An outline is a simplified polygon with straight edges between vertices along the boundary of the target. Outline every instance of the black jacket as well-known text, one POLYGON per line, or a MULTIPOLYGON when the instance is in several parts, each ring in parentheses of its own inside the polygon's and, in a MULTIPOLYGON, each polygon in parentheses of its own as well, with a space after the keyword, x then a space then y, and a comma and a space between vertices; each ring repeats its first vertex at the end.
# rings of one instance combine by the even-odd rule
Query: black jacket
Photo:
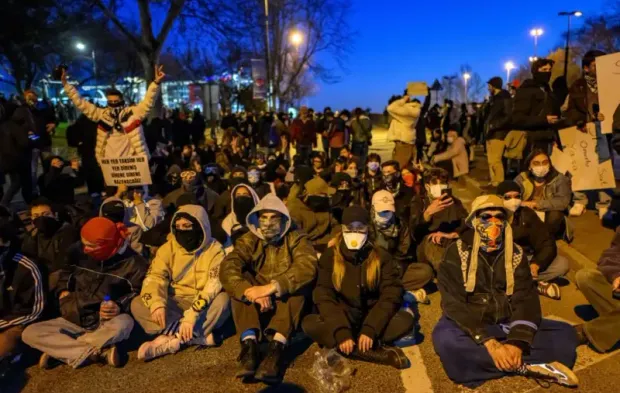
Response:
POLYGON ((415 261, 415 254, 412 250, 413 243, 412 238, 407 221, 395 217, 395 225, 398 229, 393 234, 389 231, 382 231, 378 229, 374 223, 369 228, 369 237, 375 246, 383 249, 391 255, 395 260, 401 264, 407 264, 415 261))
POLYGON ((77 148, 78 154, 82 157, 95 157, 95 152, 97 136, 97 123, 92 121, 82 114, 78 118, 76 122, 67 127, 66 134, 67 142, 69 146, 77 148))
POLYGON ((11 173, 19 170, 24 166, 29 167, 31 160, 31 142, 28 137, 28 133, 33 125, 30 118, 28 109, 23 107, 16 109, 10 120, 0 123, 0 171, 5 173, 11 173))
POLYGON ((57 168, 50 166, 45 173, 40 176, 37 183, 42 196, 57 204, 66 205, 73 205, 75 202, 75 188, 82 186, 84 183, 84 179, 82 175, 82 171, 75 171, 69 167, 57 168))
POLYGON ((593 103, 588 98, 588 86, 586 80, 582 77, 573 83, 569 90, 568 106, 564 116, 567 118, 567 125, 571 126, 575 126, 581 123, 585 123, 589 121, 592 121, 591 116, 593 114, 592 107, 593 103))
MULTIPOLYGON (((409 219, 410 213, 410 206, 411 202, 415 195, 415 192, 413 188, 406 186, 401 180, 400 187, 398 193, 394 196, 395 204, 396 214, 400 219, 405 220, 409 219)), ((382 189, 387 189, 383 185, 382 189)))
POLYGON ((554 129, 564 128, 561 123, 557 123, 552 126, 547 122, 547 116, 552 115, 561 116, 560 105, 548 85, 542 85, 532 79, 527 79, 520 87, 517 91, 513 101, 512 124, 514 129, 528 131, 528 142, 545 141, 549 141, 557 140, 554 129))
POLYGON ((49 239, 35 229, 32 232, 25 236, 22 245, 22 251, 24 255, 37 261, 40 266, 45 269, 45 273, 49 274, 58 271, 67 267, 69 250, 73 244, 80 240, 79 232, 70 224, 64 223, 60 229, 49 239))
POLYGON ((466 229, 465 219, 469 214, 459 199, 453 196, 454 204, 440 212, 433 215, 428 223, 424 219, 424 213, 431 202, 427 196, 420 195, 416 195, 411 202, 410 216, 409 221, 409 229, 415 242, 419 244, 428 234, 439 232, 450 233, 454 232, 461 233, 466 229))
POLYGON ((534 254, 533 262, 539 265, 541 272, 547 269, 557 255, 557 247, 554 238, 546 231, 540 228, 544 228, 544 224, 533 210, 527 207, 520 207, 515 213, 511 224, 513 231, 513 236, 514 242, 523 247, 528 247, 533 248, 534 254))
POLYGON ((374 339, 380 338, 389 322, 399 309, 401 302, 403 287, 399 278, 398 269, 390 255, 377 248, 381 262, 379 283, 376 290, 371 289, 366 286, 365 274, 372 246, 369 242, 360 252, 348 253, 345 246, 341 243, 344 250, 345 272, 339 292, 334 287, 332 279, 334 260, 334 248, 330 247, 320 256, 317 283, 313 293, 313 298, 321 316, 330 326, 338 343, 354 338, 358 334, 363 334, 374 339))
POLYGON ((35 107, 29 106, 29 108, 34 120, 35 126, 34 133, 39 136, 39 140, 37 142, 37 147, 51 147, 52 143, 51 135, 47 131, 47 124, 58 124, 53 107, 49 106, 45 103, 40 103, 35 107))
POLYGON ((446 251, 445 258, 438 273, 438 284, 442 298, 441 302, 443 313, 452 320, 464 331, 469 334, 476 343, 480 344, 492 338, 487 332, 486 326, 500 323, 512 325, 507 340, 517 341, 529 346, 532 342, 542 317, 536 282, 532 279, 527 259, 520 248, 515 245, 513 258, 514 274, 514 293, 510 297, 506 295, 506 275, 503 250, 490 254, 480 250, 474 292, 466 293, 463 271, 469 270, 471 248, 473 243, 474 230, 470 229, 461 235, 460 240, 451 244, 446 251), (462 251, 466 251, 463 256, 459 251, 459 245, 462 251))
POLYGON ((45 282, 41 275, 39 268, 34 262, 23 255, 14 251, 8 252, 4 257, 0 257, 0 332, 12 326, 26 325, 35 321, 40 317, 45 307, 45 282))
POLYGON ((503 140, 511 129, 512 115, 512 98, 506 90, 501 90, 499 93, 491 97, 489 104, 488 115, 485 126, 486 140, 495 139, 503 140))
POLYGON ((93 329, 97 327, 99 322, 99 309, 104 298, 107 294, 119 305, 123 313, 129 313, 130 301, 139 293, 148 268, 148 262, 141 256, 136 253, 128 246, 125 251, 104 262, 98 262, 85 255, 82 251, 82 246, 78 243, 70 250, 69 262, 71 266, 61 272, 57 290, 57 295, 68 289, 70 294, 60 299, 60 311, 63 318, 86 329, 93 329))

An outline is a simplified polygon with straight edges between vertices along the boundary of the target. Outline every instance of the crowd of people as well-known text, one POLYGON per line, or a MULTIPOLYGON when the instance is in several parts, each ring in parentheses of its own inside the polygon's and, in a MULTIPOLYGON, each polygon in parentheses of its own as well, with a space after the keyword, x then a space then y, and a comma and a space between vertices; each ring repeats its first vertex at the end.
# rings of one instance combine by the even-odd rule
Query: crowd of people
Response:
MULTIPOLYGON (((335 349, 348 358, 402 368, 411 365, 401 347, 416 344, 416 315, 429 301, 427 289, 438 282, 443 316, 432 332, 433 343, 448 376, 458 384, 475 387, 490 379, 519 374, 572 387, 579 383, 573 368, 578 345, 589 343, 599 351, 607 351, 618 342, 620 275, 618 241, 604 254, 599 271, 579 272, 577 282, 601 316, 579 327, 542 318, 539 296, 560 299, 560 290, 553 280, 567 273, 568 261, 557 253, 556 239, 566 235, 565 212, 571 201, 570 180, 551 166, 546 127, 559 118, 538 108, 550 106, 544 86, 550 63, 543 59, 533 63, 535 90, 526 83, 516 93, 512 119, 522 119, 540 132, 528 145, 522 173, 513 181, 495 177, 496 191, 475 199, 470 213, 452 190, 453 181, 468 172, 471 141, 461 135, 473 120, 450 115, 451 101, 442 112, 407 97, 396 99, 387 109, 391 118, 388 138, 396 143, 391 161, 370 152, 373 123, 363 110, 315 113, 304 106, 293 120, 285 113, 225 113, 220 125, 222 135, 219 142, 197 110, 190 121, 179 111, 169 120, 157 115, 146 124, 165 74, 159 67, 142 103, 127 106, 119 90, 107 91, 107 107, 99 107, 82 98, 64 73, 61 79, 66 93, 81 114, 66 136, 77 149, 82 161, 49 155, 36 158, 44 162, 35 197, 31 179, 33 149, 46 150, 37 137, 51 134, 56 119, 30 105, 3 107, 0 135, 13 148, 2 150, 2 170, 12 182, 0 208, 0 375, 9 376, 21 366, 22 355, 31 348, 40 352, 39 366, 45 369, 62 362, 76 369, 94 363, 122 366, 119 342, 139 338, 138 360, 147 361, 193 346, 216 347, 231 336, 228 321, 232 319, 240 344, 236 377, 276 384, 284 378, 283 357, 295 336, 304 334, 323 347, 335 349), (134 187, 105 185, 98 162, 103 158, 139 156, 149 157, 152 184, 134 187), (29 208, 32 228, 15 215, 10 203, 20 188, 29 208), (267 351, 261 354, 260 342, 268 342, 267 351), (88 193, 75 193, 86 182, 88 193)), ((488 116, 480 117, 489 148, 509 127, 496 105, 511 106, 496 77, 488 83, 494 89, 488 116)))

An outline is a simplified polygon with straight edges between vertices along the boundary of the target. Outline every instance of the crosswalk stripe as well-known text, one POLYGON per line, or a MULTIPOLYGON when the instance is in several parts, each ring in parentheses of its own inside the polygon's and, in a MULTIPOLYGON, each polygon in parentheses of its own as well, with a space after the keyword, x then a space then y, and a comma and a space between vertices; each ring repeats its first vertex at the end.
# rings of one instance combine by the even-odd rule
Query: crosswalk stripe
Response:
POLYGON ((416 345, 402 349, 411 362, 411 367, 402 371, 401 376, 406 393, 434 393, 432 385, 422 358, 421 352, 418 345, 416 345))

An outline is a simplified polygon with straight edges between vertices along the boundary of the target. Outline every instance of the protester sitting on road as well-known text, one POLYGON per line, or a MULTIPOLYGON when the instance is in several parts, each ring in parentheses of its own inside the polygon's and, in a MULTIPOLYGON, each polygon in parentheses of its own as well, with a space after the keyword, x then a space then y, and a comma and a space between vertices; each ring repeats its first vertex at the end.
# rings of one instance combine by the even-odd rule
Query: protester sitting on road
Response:
POLYGON ((17 373, 23 349, 21 343, 22 332, 26 326, 40 318, 45 308, 45 289, 46 285, 37 264, 20 253, 19 241, 15 222, 11 218, 2 216, 0 220, 0 355, 0 384, 5 387, 6 379, 12 377, 17 373))
POLYGON ((133 187, 127 191, 124 200, 129 216, 129 221, 133 224, 138 225, 143 231, 147 231, 159 223, 164 218, 165 212, 162 206, 162 200, 158 198, 145 197, 144 188, 142 187, 133 187))
POLYGON ((320 314, 307 315, 303 323, 303 331, 320 345, 329 348, 337 348, 344 355, 354 359, 393 366, 398 369, 408 368, 409 362, 401 349, 384 347, 412 331, 414 320, 412 313, 405 310, 399 311, 402 299, 403 288, 399 278, 399 268, 391 256, 383 250, 375 248, 368 239, 371 222, 368 212, 363 207, 355 206, 346 209, 343 216, 342 234, 337 236, 335 245, 322 254, 319 264, 317 284, 312 296, 320 314))
POLYGON ((367 160, 365 171, 362 180, 364 184, 364 198, 367 202, 371 200, 372 196, 375 192, 383 187, 382 180, 381 161, 381 157, 376 153, 370 153, 368 156, 368 162, 367 160))
POLYGON ((564 322, 542 319, 540 301, 530 273, 529 265, 521 247, 513 242, 512 231, 502 199, 494 195, 477 197, 472 204, 472 211, 467 220, 470 229, 461 234, 460 239, 449 246, 438 277, 442 303, 443 316, 435 327, 432 335, 434 347, 448 376, 456 383, 475 388, 488 380, 513 375, 522 375, 571 387, 578 386, 578 377, 571 371, 576 359, 577 336, 574 328, 564 322))
POLYGON ((248 216, 247 221, 250 232, 240 238, 231 254, 227 255, 221 266, 220 277, 223 286, 232 299, 232 312, 237 332, 241 333, 241 352, 239 358, 239 369, 237 376, 241 378, 252 377, 267 382, 277 382, 280 378, 282 356, 290 336, 298 327, 301 321, 303 308, 311 289, 310 285, 316 275, 317 262, 316 253, 305 233, 291 228, 293 224, 288 210, 281 200, 272 194, 267 194, 248 216), (258 343, 266 336, 270 342, 267 354, 260 363, 258 343))
POLYGON ((403 182, 400 171, 401 167, 397 161, 392 160, 382 163, 381 168, 383 179, 383 185, 386 190, 391 193, 395 201, 396 213, 399 218, 403 220, 408 220, 410 216, 410 204, 414 196, 414 192, 413 188, 407 187, 403 182))
POLYGON ((59 281, 57 293, 59 298, 61 317, 47 321, 33 324, 24 330, 22 338, 25 343, 43 353, 38 364, 43 369, 51 367, 51 358, 65 363, 75 368, 94 362, 102 362, 115 367, 121 366, 120 354, 115 345, 128 338, 135 323, 129 313, 131 300, 138 295, 148 267, 148 262, 129 247, 124 226, 102 217, 96 217, 87 222, 81 230, 82 248, 73 250, 78 256, 76 265, 62 271, 59 281))
POLYGON ((106 108, 101 108, 87 101, 80 96, 74 86, 67 82, 66 70, 63 70, 61 79, 65 92, 79 110, 91 120, 98 123, 98 132, 97 143, 95 152, 97 159, 112 157, 124 157, 142 154, 150 155, 143 132, 141 123, 147 116, 155 103, 161 81, 164 79, 163 66, 155 67, 154 80, 149 87, 143 101, 135 106, 127 106, 121 92, 116 89, 111 89, 106 92, 106 96, 108 104, 106 108))
POLYGON ((251 166, 248 171, 248 182, 256 192, 259 198, 261 198, 268 194, 272 192, 271 186, 263 181, 263 174, 261 169, 257 166, 251 166))
POLYGON ((564 238, 571 240, 571 233, 570 228, 567 224, 567 215, 572 196, 571 180, 556 170, 551 164, 551 159, 543 149, 536 149, 526 158, 525 166, 529 170, 520 174, 515 178, 515 182, 521 187, 522 193, 523 206, 534 209, 544 221, 545 225, 553 238, 558 239, 564 238))
POLYGON ((221 327, 230 315, 228 295, 223 291, 219 278, 220 265, 225 255, 222 245, 211 237, 210 223, 206 212, 200 205, 187 205, 180 208, 173 217, 171 227, 173 238, 161 247, 151 265, 142 287, 141 296, 133 299, 131 306, 132 314, 148 335, 158 335, 155 340, 142 344, 138 351, 138 359, 149 360, 164 355, 178 352, 182 347, 193 346, 214 346, 222 342, 215 331, 221 327))
POLYGON ((488 105, 486 121, 484 126, 485 134, 487 157, 491 181, 489 185, 493 187, 497 187, 499 183, 504 182, 505 170, 503 161, 503 155, 505 147, 505 139, 509 131, 511 131, 512 111, 512 99, 508 91, 503 89, 503 80, 499 77, 494 77, 487 82, 490 99, 488 105))
POLYGON ((557 248, 554 238, 546 231, 539 231, 544 224, 532 209, 522 205, 522 194, 520 186, 515 181, 504 181, 497 186, 497 193, 504 201, 504 206, 508 214, 508 220, 512 228, 514 242, 523 248, 530 263, 530 268, 532 276, 537 283, 539 294, 558 301, 562 297, 559 285, 550 281, 567 274, 570 268, 568 259, 557 253, 557 248))
POLYGON ((395 143, 392 159, 398 162, 400 168, 405 167, 409 162, 416 163, 416 130, 415 126, 421 113, 421 106, 419 102, 411 102, 409 95, 394 101, 386 108, 391 116, 392 120, 389 127, 387 139, 395 143))
POLYGON ((53 207, 51 201, 42 197, 34 200, 30 207, 30 214, 34 226, 33 230, 24 237, 21 248, 24 255, 36 261, 41 270, 46 282, 46 289, 54 293, 57 284, 59 271, 67 267, 68 260, 67 259, 69 248, 80 239, 78 230, 70 224, 61 220, 58 211, 53 207))
POLYGON ((60 157, 56 156, 45 161, 43 166, 45 171, 38 179, 38 187, 41 196, 45 197, 55 203, 63 205, 71 205, 75 203, 75 188, 82 186, 85 182, 80 169, 78 160, 72 160, 70 167, 65 166, 64 160, 60 157))
POLYGON ((232 203, 231 201, 232 210, 230 214, 225 218, 221 225, 228 238, 224 246, 227 252, 231 251, 238 238, 249 231, 246 223, 246 219, 248 215, 258 203, 260 199, 252 187, 243 184, 239 184, 233 188, 231 192, 232 196, 232 203))
POLYGON ((211 217, 215 225, 220 225, 222 221, 231 211, 231 196, 230 192, 237 184, 249 184, 248 179, 247 170, 242 167, 234 167, 230 173, 230 177, 228 179, 228 189, 221 193, 215 202, 213 217, 211 217))
POLYGON ((459 199, 453 195, 448 183, 448 173, 442 169, 435 168, 425 172, 423 178, 424 186, 420 195, 416 195, 411 202, 411 215, 409 219, 409 227, 417 247, 417 261, 430 264, 436 272, 438 272, 446 249, 452 240, 457 239, 459 235, 465 228, 464 220, 467 216, 467 212, 459 199))
POLYGON ((435 155, 445 152, 447 148, 447 145, 444 139, 441 129, 434 129, 432 135, 431 141, 427 152, 427 156, 425 162, 430 162, 435 155))
POLYGON ((451 179, 456 179, 463 175, 469 174, 469 161, 466 144, 465 140, 454 127, 451 127, 447 134, 446 141, 448 145, 447 149, 444 153, 435 154, 431 159, 431 164, 436 165, 449 160, 451 161, 453 167, 446 167, 451 175, 451 179))
POLYGON ((431 281, 434 275, 432 268, 427 264, 415 262, 415 247, 413 243, 413 238, 410 232, 408 222, 399 218, 396 214, 395 202, 392 194, 385 190, 380 190, 375 193, 372 198, 371 223, 369 227, 369 236, 375 246, 384 249, 394 258, 405 290, 409 292, 417 302, 425 304, 429 302, 426 292, 423 288, 431 281))
POLYGON ((330 185, 332 190, 334 190, 330 198, 330 203, 332 215, 339 224, 341 222, 343 211, 348 207, 354 204, 360 205, 359 192, 354 193, 353 186, 353 182, 351 177, 348 173, 342 172, 340 173, 336 173, 333 177, 330 185))
POLYGON ((340 226, 331 211, 330 201, 328 195, 328 184, 322 179, 317 177, 304 184, 302 192, 295 198, 289 198, 288 208, 290 212, 290 216, 297 228, 304 231, 307 235, 308 239, 319 253, 323 252, 334 235, 340 231, 340 226))

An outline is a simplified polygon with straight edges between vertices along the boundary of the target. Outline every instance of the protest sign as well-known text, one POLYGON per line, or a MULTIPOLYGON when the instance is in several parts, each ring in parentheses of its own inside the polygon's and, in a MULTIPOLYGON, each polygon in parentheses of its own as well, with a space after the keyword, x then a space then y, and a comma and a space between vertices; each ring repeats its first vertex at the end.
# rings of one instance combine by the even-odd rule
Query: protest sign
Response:
POLYGON ((410 82, 407 86, 407 95, 410 96, 427 96, 428 94, 428 88, 426 82, 410 82))
POLYGON ((105 182, 107 186, 117 186, 123 184, 130 186, 135 186, 152 184, 148 158, 144 155, 137 156, 110 158, 103 158, 99 161, 104 176, 105 182))
MULTIPOLYGON (((580 131, 575 127, 564 129, 559 131, 561 141, 563 148, 563 158, 568 165, 568 170, 572 177, 572 191, 578 191, 593 190, 615 188, 615 181, 611 159, 600 163, 597 151, 597 138, 595 124, 589 122, 586 126, 587 132, 585 133, 580 131)), ((559 157, 557 151, 555 156, 559 157)))
POLYGON ((266 64, 264 59, 251 59, 252 68, 253 90, 253 99, 258 100, 262 100, 267 98, 268 88, 267 73, 266 64))
POLYGON ((607 134, 612 133, 613 116, 620 103, 620 52, 596 58, 596 67, 598 91, 600 112, 605 116, 605 121, 602 122, 602 133, 607 134))

